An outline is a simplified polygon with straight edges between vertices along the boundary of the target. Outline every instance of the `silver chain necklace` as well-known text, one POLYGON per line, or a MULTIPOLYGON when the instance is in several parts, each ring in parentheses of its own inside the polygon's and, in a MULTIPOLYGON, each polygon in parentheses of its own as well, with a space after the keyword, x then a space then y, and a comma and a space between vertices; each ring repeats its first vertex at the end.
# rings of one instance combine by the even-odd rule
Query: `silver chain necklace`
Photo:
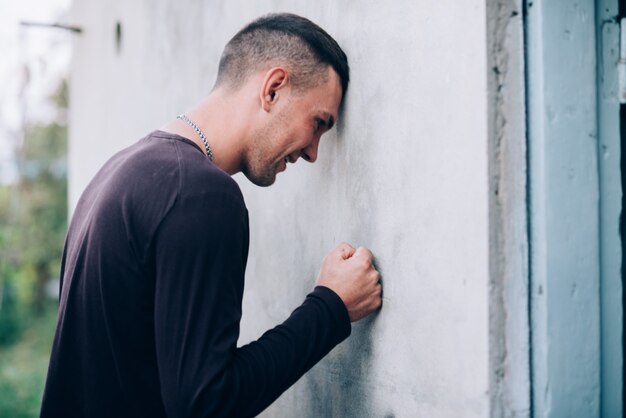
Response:
POLYGON ((197 133, 205 145, 205 149, 208 157, 210 161, 213 161, 213 153, 211 148, 204 134, 200 129, 188 116, 184 114, 177 115, 177 119, 181 119, 191 126, 197 133))

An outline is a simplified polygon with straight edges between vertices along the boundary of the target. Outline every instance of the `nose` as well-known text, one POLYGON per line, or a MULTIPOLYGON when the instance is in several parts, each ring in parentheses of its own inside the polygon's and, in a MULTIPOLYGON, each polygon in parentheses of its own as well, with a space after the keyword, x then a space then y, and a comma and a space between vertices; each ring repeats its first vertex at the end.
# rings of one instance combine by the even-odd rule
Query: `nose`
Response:
POLYGON ((316 161, 317 157, 319 142, 320 138, 316 137, 307 147, 302 150, 301 154, 303 159, 307 161, 308 162, 313 163, 316 161))

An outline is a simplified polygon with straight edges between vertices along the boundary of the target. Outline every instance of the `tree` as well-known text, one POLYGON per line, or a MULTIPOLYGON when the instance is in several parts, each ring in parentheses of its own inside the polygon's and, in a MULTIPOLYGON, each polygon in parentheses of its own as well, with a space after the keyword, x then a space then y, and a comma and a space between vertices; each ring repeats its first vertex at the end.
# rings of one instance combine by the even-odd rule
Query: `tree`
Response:
POLYGON ((11 300, 11 296, 14 292, 18 303, 25 312, 38 314, 42 313, 47 298, 46 290, 51 278, 58 277, 63 243, 67 225, 67 125, 65 121, 65 114, 67 107, 67 84, 63 81, 57 91, 51 98, 59 110, 56 120, 51 123, 25 126, 23 142, 16 153, 16 158, 19 176, 17 183, 5 186, 0 191, 0 258, 2 263, 0 270, 5 281, 2 287, 4 296, 0 300, 0 313, 3 308, 1 303, 11 300))

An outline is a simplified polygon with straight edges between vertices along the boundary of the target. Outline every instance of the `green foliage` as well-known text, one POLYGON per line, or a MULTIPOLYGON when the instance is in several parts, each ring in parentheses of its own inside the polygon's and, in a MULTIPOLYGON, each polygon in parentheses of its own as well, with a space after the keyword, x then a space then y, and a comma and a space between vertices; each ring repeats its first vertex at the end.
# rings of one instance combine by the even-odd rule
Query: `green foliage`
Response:
POLYGON ((46 292, 51 280, 59 277, 60 262, 67 225, 67 127, 65 121, 67 106, 67 85, 64 81, 51 99, 58 107, 57 121, 26 126, 23 133, 23 141, 16 153, 17 166, 19 177, 17 183, 0 185, 0 417, 38 417, 56 317, 56 302, 51 300, 46 292))
MULTIPOLYGON (((46 287, 50 279, 58 277, 63 243, 67 225, 67 128, 63 121, 46 124, 38 124, 26 127, 23 143, 16 155, 19 177, 18 183, 0 187, 0 262, 4 283, 0 283, 0 287, 10 287, 16 291, 17 303, 27 311, 41 314, 46 298, 46 287)), ((63 83, 54 99, 57 104, 66 105, 66 87, 63 83)), ((5 314, 0 304, 0 316, 5 314)))
POLYGON ((35 317, 31 317, 25 325, 26 329, 18 343, 5 347, 0 347, 0 417, 14 417, 19 418, 38 417, 40 408, 50 349, 54 333, 56 317, 56 304, 48 302, 45 306, 42 315, 35 317))
POLYGON ((0 297, 0 301, 2 304, 2 313, 0 316, 0 346, 5 346, 15 342, 20 335, 21 327, 22 323, 17 302, 17 298, 14 290, 8 281, 3 288, 0 297))
POLYGON ((59 120, 48 124, 37 124, 25 127, 22 146, 15 152, 19 175, 17 183, 0 185, 0 346, 11 344, 17 340, 30 315, 40 315, 46 302, 46 287, 50 279, 58 277, 63 243, 67 224, 67 177, 66 173, 67 131, 63 113, 67 106, 67 84, 63 83, 52 99, 59 107, 59 120))

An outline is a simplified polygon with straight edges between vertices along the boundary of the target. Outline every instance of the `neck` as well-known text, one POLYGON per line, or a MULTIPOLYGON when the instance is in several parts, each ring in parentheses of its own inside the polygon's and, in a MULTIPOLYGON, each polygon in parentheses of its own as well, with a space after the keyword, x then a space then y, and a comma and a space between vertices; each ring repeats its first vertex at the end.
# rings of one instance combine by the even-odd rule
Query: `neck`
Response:
MULTIPOLYGON (((216 89, 200 103, 185 114, 197 125, 204 134, 213 152, 213 163, 228 174, 233 175, 241 170, 241 158, 245 128, 237 116, 243 114, 242 109, 234 109, 237 102, 237 94, 225 94, 221 89, 216 89)), ((201 150, 205 153, 205 146, 197 132, 185 121, 175 118, 162 127, 161 130, 182 136, 196 143, 201 150)))

